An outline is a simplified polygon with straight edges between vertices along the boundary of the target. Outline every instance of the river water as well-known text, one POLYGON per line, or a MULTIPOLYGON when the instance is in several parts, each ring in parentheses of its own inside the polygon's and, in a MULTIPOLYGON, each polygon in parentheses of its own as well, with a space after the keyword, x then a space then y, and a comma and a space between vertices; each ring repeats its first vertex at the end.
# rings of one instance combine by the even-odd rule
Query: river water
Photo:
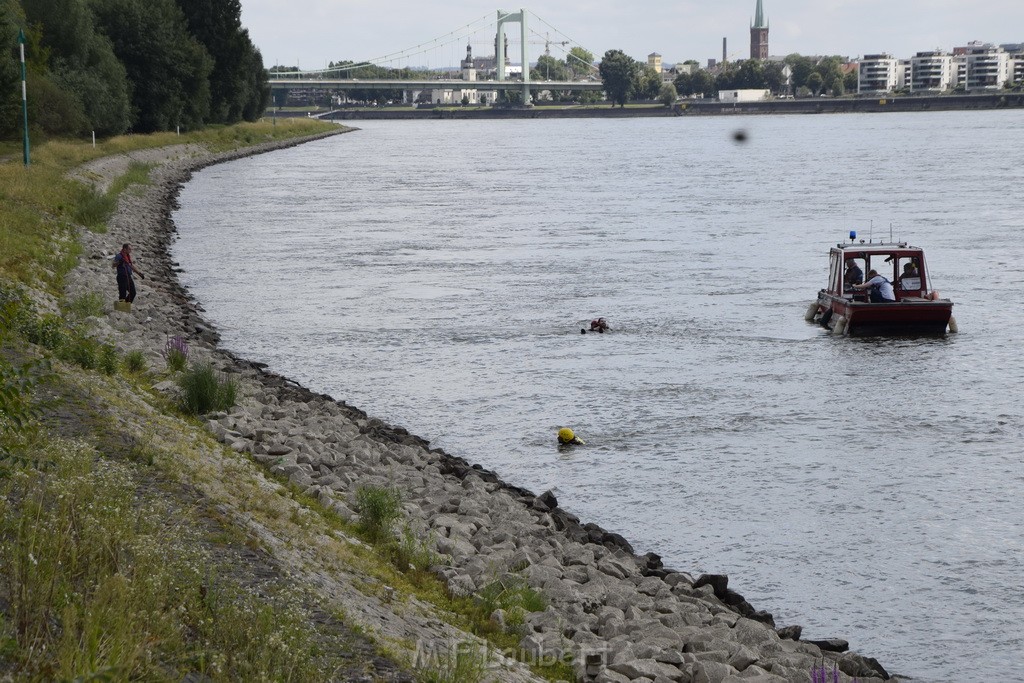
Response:
POLYGON ((203 170, 182 191, 174 256, 186 270, 182 280, 206 308, 228 348, 414 432, 537 493, 553 488, 562 507, 628 537, 639 552, 656 551, 676 570, 730 574, 730 585, 782 625, 802 624, 805 638, 840 636, 893 671, 928 681, 1017 680, 1024 655, 1024 531, 1020 341, 1024 252, 1021 150, 1024 116, 1015 111, 678 119, 364 122, 358 132, 203 170), (894 237, 925 247, 934 285, 954 302, 960 333, 937 339, 835 339, 802 318, 826 278, 827 250, 851 229, 873 239, 894 237), (572 426, 588 444, 566 453, 555 448, 555 431, 572 426), (580 327, 597 315, 607 317, 613 333, 580 335, 580 327))

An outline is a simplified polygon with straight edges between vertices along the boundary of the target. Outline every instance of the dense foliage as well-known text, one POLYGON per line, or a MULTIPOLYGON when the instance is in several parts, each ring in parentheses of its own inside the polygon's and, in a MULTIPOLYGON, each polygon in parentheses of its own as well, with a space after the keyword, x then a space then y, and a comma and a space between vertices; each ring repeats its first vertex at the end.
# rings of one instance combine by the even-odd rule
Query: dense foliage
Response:
POLYGON ((0 53, 0 138, 9 139, 20 136, 20 67, 17 49, 18 29, 25 30, 28 71, 29 117, 33 134, 78 136, 94 130, 100 137, 124 133, 199 128, 206 124, 258 120, 270 97, 262 57, 242 25, 240 0, 0 0, 0 39, 5 47, 0 53))
POLYGON ((691 72, 678 74, 673 82, 680 96, 702 95, 713 99, 720 90, 749 89, 766 89, 775 94, 793 93, 802 96, 826 93, 837 96, 857 90, 857 74, 855 70, 844 72, 843 66, 846 60, 837 56, 813 58, 795 54, 788 55, 783 61, 749 60, 726 63, 718 67, 714 72, 694 67, 691 72), (785 67, 790 69, 790 83, 786 81, 785 67))
POLYGON ((621 107, 638 91, 641 66, 638 62, 621 51, 612 49, 606 52, 598 67, 608 99, 621 107))
POLYGON ((10 11, 6 3, 0 3, 0 42, 11 49, 0 50, 0 138, 14 137, 17 133, 19 121, 18 116, 19 112, 20 90, 17 85, 20 78, 20 71, 14 48, 16 44, 18 31, 10 11))

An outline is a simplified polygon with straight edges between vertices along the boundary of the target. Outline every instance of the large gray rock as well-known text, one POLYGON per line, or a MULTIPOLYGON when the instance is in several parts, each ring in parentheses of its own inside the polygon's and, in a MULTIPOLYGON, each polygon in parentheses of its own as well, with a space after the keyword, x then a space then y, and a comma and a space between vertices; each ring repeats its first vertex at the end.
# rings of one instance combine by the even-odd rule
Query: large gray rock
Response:
POLYGON ((758 654, 753 650, 746 646, 742 645, 732 654, 727 663, 741 673, 759 660, 758 654))
POLYGON ((625 560, 620 559, 617 557, 609 556, 599 561, 597 566, 600 571, 613 577, 619 579, 623 579, 636 573, 636 566, 625 560))
POLYGON ((711 661, 700 661, 692 665, 692 683, 722 683, 727 677, 735 675, 738 673, 735 669, 727 664, 711 661))
POLYGON ((595 683, 631 683, 630 679, 622 674, 613 671, 609 669, 606 669, 600 672, 594 680, 595 683))
POLYGON ((734 638, 740 643, 748 646, 756 650, 768 644, 776 644, 781 640, 776 632, 771 628, 760 622, 745 618, 740 618, 736 623, 733 629, 734 633, 734 638))
POLYGON ((633 680, 645 677, 653 680, 660 677, 673 681, 682 682, 690 677, 683 673, 679 668, 650 659, 635 659, 627 662, 612 664, 608 668, 633 680))
POLYGON ((738 674, 733 674, 728 676, 723 679, 722 683, 789 683, 789 679, 773 674, 755 665, 749 667, 738 674))

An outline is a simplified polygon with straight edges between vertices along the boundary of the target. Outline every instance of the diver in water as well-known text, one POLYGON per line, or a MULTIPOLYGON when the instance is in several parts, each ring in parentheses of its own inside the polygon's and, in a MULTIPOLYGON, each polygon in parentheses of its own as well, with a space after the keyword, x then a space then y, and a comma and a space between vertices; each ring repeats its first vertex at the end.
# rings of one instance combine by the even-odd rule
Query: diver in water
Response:
MULTIPOLYGON (((610 328, 607 323, 605 318, 601 317, 590 321, 590 332, 597 332, 602 334, 606 331, 610 331, 610 328)), ((588 330, 581 328, 581 334, 585 334, 588 330)))

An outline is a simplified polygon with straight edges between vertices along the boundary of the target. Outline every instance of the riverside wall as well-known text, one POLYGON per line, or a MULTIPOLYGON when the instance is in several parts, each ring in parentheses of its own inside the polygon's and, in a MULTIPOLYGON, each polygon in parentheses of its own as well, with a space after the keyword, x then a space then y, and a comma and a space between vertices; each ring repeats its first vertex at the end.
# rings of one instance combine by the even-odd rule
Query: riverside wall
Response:
POLYGON ((321 114, 321 118, 333 120, 415 120, 480 119, 485 120, 510 119, 621 118, 687 116, 712 116, 855 113, 899 113, 941 111, 968 111, 1024 108, 1024 92, 1008 92, 1003 94, 975 95, 878 97, 786 99, 732 104, 706 100, 686 100, 670 107, 658 106, 641 107, 583 106, 575 107, 543 106, 512 108, 491 107, 483 109, 448 107, 357 109, 340 109, 321 114))
MULTIPOLYGON (((697 575, 667 567, 655 553, 638 555, 623 536, 583 521, 561 507, 551 491, 539 495, 503 481, 488 469, 430 446, 427 441, 330 396, 313 392, 257 363, 247 361, 218 346, 219 334, 203 316, 203 309, 180 285, 168 250, 176 234, 171 215, 181 186, 198 168, 306 141, 299 139, 216 156, 194 146, 151 155, 153 184, 141 195, 126 192, 106 235, 83 232, 83 256, 68 280, 67 295, 95 292, 111 300, 114 287, 108 260, 124 241, 132 242, 136 258, 146 274, 131 314, 110 311, 94 322, 94 332, 125 350, 143 350, 154 368, 163 368, 162 351, 169 336, 187 337, 194 358, 208 360, 238 382, 238 404, 229 411, 205 416, 206 428, 228 448, 250 457, 348 520, 357 520, 355 493, 362 486, 395 487, 400 491, 409 525, 443 560, 434 567, 453 595, 471 595, 494 581, 525 582, 545 595, 551 605, 527 616, 520 632, 519 654, 540 661, 572 658, 579 679, 607 683, 737 683, 744 681, 805 683, 814 669, 825 669, 839 681, 875 682, 892 678, 876 660, 850 651, 843 639, 801 640, 801 626, 780 626, 730 588, 727 575, 697 575)), ((382 635, 419 643, 442 637, 434 622, 399 607, 378 603, 361 609, 382 635)), ((126 164, 124 158, 93 161, 83 177, 104 179, 126 164)), ((353 599, 356 592, 340 590, 344 576, 322 581, 325 601, 353 599)), ((533 680, 529 673, 510 665, 492 674, 496 680, 533 680)), ((176 387, 170 380, 155 387, 173 398, 176 387)), ((491 618, 500 625, 510 616, 497 609, 491 618)))

